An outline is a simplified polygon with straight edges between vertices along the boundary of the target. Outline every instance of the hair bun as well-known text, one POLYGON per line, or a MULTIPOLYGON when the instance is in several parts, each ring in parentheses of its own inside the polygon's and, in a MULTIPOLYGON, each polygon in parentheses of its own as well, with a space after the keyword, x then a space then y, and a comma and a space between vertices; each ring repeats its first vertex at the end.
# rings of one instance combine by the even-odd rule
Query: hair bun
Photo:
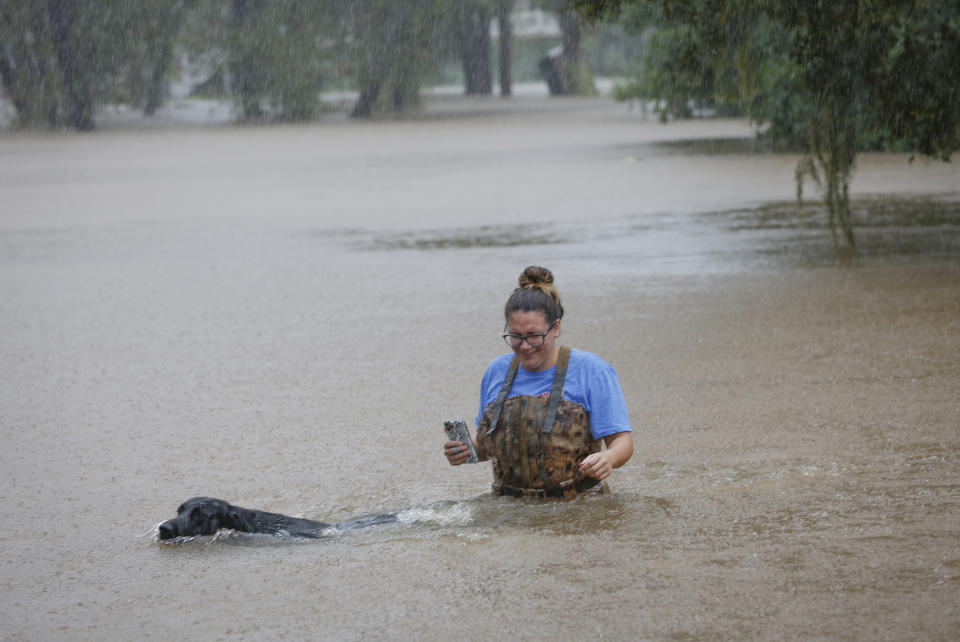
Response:
POLYGON ((519 287, 533 287, 543 285, 549 285, 554 282, 554 278, 550 270, 546 268, 537 266, 527 266, 519 277, 519 287))
POLYGON ((554 277, 549 269, 538 266, 527 266, 519 277, 519 287, 514 290, 507 302, 504 312, 505 319, 509 322, 511 314, 518 311, 538 311, 543 313, 548 324, 552 324, 563 316, 563 308, 560 302, 560 296, 554 284, 554 277))

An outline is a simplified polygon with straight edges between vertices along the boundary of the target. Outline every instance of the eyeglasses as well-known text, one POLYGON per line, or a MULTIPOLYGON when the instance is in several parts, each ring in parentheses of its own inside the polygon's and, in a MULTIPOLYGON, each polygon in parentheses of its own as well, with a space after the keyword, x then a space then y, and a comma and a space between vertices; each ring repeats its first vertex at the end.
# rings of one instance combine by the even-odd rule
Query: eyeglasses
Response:
POLYGON ((509 347, 514 348, 519 348, 525 340, 530 348, 537 348, 542 346, 546 337, 554 327, 558 319, 556 319, 545 332, 526 335, 520 335, 505 332, 502 336, 509 347))

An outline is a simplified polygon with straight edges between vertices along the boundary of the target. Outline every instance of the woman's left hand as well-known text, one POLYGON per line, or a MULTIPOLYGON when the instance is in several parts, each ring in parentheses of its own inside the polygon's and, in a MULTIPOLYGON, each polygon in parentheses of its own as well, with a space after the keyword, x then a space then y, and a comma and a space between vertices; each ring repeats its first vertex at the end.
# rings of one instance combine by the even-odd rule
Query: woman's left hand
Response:
POLYGON ((603 480, 609 476, 613 468, 608 456, 608 451, 601 451, 603 452, 593 453, 582 460, 579 466, 580 472, 597 480, 603 480))
POLYGON ((580 472, 596 479, 603 480, 611 474, 612 469, 620 467, 629 460, 633 452, 633 442, 632 435, 628 430, 603 437, 606 450, 591 454, 582 460, 579 467, 580 472))

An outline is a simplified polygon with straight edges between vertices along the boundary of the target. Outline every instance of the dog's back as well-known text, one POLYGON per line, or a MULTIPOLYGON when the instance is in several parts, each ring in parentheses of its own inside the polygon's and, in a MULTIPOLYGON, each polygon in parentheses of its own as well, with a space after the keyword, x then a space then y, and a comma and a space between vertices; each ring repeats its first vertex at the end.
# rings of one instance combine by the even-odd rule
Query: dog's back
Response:
POLYGON ((345 522, 329 523, 236 506, 220 499, 205 497, 195 497, 186 501, 179 507, 177 516, 163 523, 158 527, 159 539, 166 540, 181 536, 210 535, 221 529, 231 529, 242 532, 309 538, 323 537, 329 529, 344 530, 354 530, 397 521, 396 514, 376 514, 345 522))

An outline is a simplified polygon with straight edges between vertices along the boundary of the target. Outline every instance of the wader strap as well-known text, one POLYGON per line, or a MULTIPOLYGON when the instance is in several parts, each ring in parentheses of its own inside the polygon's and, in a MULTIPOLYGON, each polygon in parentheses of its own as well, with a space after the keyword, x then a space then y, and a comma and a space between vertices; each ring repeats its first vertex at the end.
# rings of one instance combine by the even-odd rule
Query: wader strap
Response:
POLYGON ((569 362, 570 348, 566 346, 561 346, 555 370, 554 379, 551 391, 546 415, 542 429, 542 433, 551 434, 556 418, 557 409, 562 395, 565 376, 569 362))
POLYGON ((496 399, 489 428, 486 434, 489 435, 493 434, 497 427, 502 411, 504 402, 515 378, 519 365, 519 358, 515 355, 512 360, 506 373, 504 381, 496 399))
MULTIPOLYGON (((520 475, 523 480, 532 480, 529 461, 529 457, 524 451, 527 447, 530 432, 534 432, 539 440, 540 435, 536 433, 536 427, 532 425, 528 426, 526 406, 529 398, 520 397, 520 411, 517 418, 517 440, 520 451, 518 466, 520 475)), ((541 455, 538 459, 538 469, 537 473, 539 478, 544 479, 544 474, 541 455)), ((537 446, 537 450, 543 451, 542 449, 538 440, 537 446)))

